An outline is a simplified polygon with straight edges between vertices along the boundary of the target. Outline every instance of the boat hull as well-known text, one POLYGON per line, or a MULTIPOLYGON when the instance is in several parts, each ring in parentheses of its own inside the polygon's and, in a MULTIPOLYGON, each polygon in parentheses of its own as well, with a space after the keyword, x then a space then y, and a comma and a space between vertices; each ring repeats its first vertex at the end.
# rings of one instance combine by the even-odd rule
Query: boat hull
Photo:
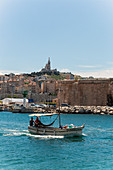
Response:
POLYGON ((30 133, 37 135, 46 135, 59 136, 72 137, 76 136, 80 136, 82 135, 82 131, 84 127, 84 125, 81 125, 83 126, 72 128, 63 129, 65 128, 61 129, 62 128, 47 127, 42 127, 28 126, 28 129, 30 133))

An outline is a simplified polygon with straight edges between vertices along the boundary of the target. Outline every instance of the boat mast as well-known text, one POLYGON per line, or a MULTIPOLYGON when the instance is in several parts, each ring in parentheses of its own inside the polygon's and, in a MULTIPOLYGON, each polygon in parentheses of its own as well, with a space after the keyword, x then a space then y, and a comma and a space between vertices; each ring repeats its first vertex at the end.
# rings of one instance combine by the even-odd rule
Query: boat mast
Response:
POLYGON ((61 127, 61 120, 60 113, 60 109, 59 111, 59 127, 61 127))
POLYGON ((61 89, 59 87, 59 127, 61 127, 61 123, 60 110, 60 93, 61 89))

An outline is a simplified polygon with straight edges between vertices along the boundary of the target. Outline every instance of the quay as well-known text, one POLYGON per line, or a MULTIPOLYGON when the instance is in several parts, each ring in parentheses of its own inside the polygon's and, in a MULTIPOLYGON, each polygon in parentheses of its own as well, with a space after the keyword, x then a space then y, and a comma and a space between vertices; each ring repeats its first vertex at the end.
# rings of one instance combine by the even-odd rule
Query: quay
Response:
POLYGON ((19 107, 14 107, 10 105, 6 105, 8 106, 2 106, 0 107, 0 111, 8 111, 14 113, 58 113, 60 112, 62 114, 91 114, 108 115, 113 115, 113 107, 107 106, 78 106, 76 105, 77 106, 73 106, 61 107, 63 106, 57 107, 51 106, 51 107, 47 105, 47 106, 40 105, 42 106, 38 107, 21 107, 23 108, 19 107))

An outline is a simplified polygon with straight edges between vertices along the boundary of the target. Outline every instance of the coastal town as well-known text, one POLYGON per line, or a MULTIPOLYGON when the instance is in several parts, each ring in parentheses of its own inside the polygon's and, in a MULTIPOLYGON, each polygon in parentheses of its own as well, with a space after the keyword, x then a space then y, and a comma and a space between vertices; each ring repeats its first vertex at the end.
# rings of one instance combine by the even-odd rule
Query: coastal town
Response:
POLYGON ((23 98, 23 93, 26 92, 27 92, 27 97, 28 99, 32 99, 32 101, 40 103, 45 102, 53 102, 52 100, 57 98, 58 86, 59 79, 60 80, 74 80, 74 75, 70 73, 61 73, 56 69, 52 70, 51 67, 50 59, 49 57, 48 62, 45 66, 45 68, 42 68, 40 72, 33 73, 29 74, 24 74, 16 75, 13 73, 8 74, 10 75, 0 75, 0 100, 4 99, 5 98, 23 98))
MULTIPOLYGON (((30 74, 22 74, 18 75, 11 73, 8 75, 0 75, 0 100, 1 110, 5 109, 8 110, 13 110, 13 112, 18 112, 17 108, 21 105, 28 109, 26 111, 24 108, 22 112, 54 112, 59 110, 59 106, 61 107, 60 110, 63 113, 83 113, 106 114, 113 114, 113 110, 111 106, 113 105, 113 79, 96 79, 92 77, 84 78, 78 75, 74 75, 71 73, 61 73, 55 69, 51 69, 51 62, 49 57, 48 62, 43 69, 39 72, 34 72, 30 74), (64 102, 64 106, 62 105, 64 102), (27 100, 27 102, 24 101, 27 100)), ((19 111, 20 112, 20 108, 19 111)))

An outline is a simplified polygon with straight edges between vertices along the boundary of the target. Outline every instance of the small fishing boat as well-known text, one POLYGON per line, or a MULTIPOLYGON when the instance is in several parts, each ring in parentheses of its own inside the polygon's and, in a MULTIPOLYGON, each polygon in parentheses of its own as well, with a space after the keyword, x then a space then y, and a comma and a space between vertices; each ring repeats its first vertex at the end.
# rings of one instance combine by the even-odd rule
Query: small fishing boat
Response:
MULTIPOLYGON (((61 126, 60 114, 58 114, 58 115, 53 122, 47 125, 44 124, 40 121, 38 126, 34 126, 36 125, 30 126, 29 124, 28 129, 28 131, 33 134, 38 135, 45 135, 60 136, 69 137, 80 136, 82 135, 82 131, 85 125, 83 124, 82 126, 76 127, 72 124, 69 126, 65 125, 67 126, 61 126), (51 127, 54 123, 59 116, 59 128, 53 127, 51 127)), ((35 116, 37 117, 48 116, 52 116, 56 114, 57 113, 48 113, 46 114, 32 114, 28 116, 33 117, 35 116)))

